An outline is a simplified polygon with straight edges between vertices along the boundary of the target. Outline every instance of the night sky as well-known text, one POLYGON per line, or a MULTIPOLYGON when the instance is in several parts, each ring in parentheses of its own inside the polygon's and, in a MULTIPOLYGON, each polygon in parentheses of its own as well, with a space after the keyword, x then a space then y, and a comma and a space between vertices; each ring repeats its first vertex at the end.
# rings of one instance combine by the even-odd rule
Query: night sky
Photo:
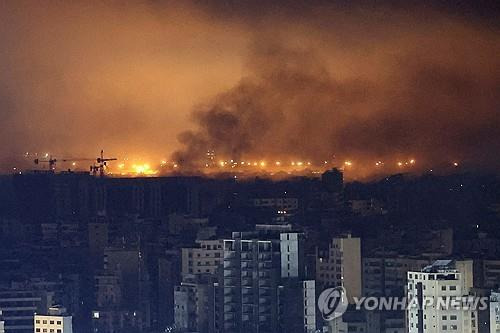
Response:
POLYGON ((0 11, 0 169, 8 170, 27 152, 49 152, 62 156, 94 156, 102 147, 111 155, 157 162, 162 159, 174 160, 186 168, 200 163, 207 149, 214 149, 220 158, 280 160, 304 159, 318 161, 335 158, 352 160, 366 169, 378 160, 392 162, 414 158, 425 167, 455 161, 463 161, 478 167, 500 168, 500 32, 498 1, 379 1, 311 1, 300 3, 289 1, 179 1, 109 2, 1 1, 0 11))

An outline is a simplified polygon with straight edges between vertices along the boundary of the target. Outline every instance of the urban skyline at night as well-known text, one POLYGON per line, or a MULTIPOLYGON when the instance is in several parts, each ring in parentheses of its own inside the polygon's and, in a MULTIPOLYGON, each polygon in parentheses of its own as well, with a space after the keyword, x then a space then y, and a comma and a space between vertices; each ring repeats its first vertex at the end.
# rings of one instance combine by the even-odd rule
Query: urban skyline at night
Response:
POLYGON ((500 333, 500 44, 500 0, 423 0, 184 0, 0 0, 0 333, 500 333))

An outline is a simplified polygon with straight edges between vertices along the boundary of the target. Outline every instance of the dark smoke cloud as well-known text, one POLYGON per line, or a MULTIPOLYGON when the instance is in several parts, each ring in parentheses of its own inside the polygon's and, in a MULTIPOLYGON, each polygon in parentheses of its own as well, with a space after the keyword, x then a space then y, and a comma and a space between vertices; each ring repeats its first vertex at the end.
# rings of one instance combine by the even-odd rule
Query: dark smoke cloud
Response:
POLYGON ((350 1, 214 1, 181 2, 166 1, 104 2, 0 1, 0 170, 10 170, 14 160, 26 151, 51 152, 58 156, 93 157, 102 148, 111 155, 143 158, 153 164, 176 150, 175 159, 196 166, 201 164, 206 149, 215 149, 219 157, 324 159, 332 156, 362 161, 413 157, 431 163, 451 159, 472 159, 482 165, 498 163, 494 153, 499 149, 498 117, 500 50, 497 2, 409 1, 356 2, 350 1))
POLYGON ((207 149, 213 149, 221 158, 283 160, 288 161, 298 158, 319 161, 330 159, 333 154, 342 160, 357 160, 361 173, 368 174, 378 159, 395 166, 396 161, 414 158, 427 167, 458 160, 478 166, 500 167, 500 163, 494 152, 500 150, 500 62, 498 58, 500 47, 498 34, 482 26, 454 18, 438 16, 432 11, 426 19, 396 13, 381 23, 377 11, 371 19, 366 16, 371 12, 363 11, 359 15, 347 17, 333 13, 328 20, 323 14, 318 21, 310 21, 294 31, 268 30, 267 35, 258 35, 247 62, 248 75, 239 84, 192 112, 197 129, 183 133, 179 138, 185 147, 173 156, 186 165, 195 161, 199 166, 207 149), (268 36, 276 33, 277 39, 268 36))

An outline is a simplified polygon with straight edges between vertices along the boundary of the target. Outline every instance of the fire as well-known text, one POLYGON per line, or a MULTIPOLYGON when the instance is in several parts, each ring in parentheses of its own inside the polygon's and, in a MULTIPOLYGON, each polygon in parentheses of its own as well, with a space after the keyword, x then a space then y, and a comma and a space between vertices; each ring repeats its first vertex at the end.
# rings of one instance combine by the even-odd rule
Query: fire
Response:
POLYGON ((154 175, 158 173, 158 171, 151 168, 150 164, 146 163, 142 164, 133 164, 131 168, 130 173, 137 175, 154 175))

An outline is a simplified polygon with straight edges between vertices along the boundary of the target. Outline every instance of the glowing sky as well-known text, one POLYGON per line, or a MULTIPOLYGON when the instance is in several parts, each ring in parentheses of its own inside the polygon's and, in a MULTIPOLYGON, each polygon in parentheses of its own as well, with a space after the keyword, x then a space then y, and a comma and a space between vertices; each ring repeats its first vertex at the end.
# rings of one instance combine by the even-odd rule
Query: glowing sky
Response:
POLYGON ((331 154, 362 160, 394 159, 415 156, 424 161, 471 159, 480 164, 500 163, 494 153, 500 150, 500 37, 493 7, 462 8, 449 5, 438 7, 432 2, 415 2, 400 8, 381 3, 376 7, 364 1, 352 6, 344 1, 314 1, 307 5, 289 1, 267 2, 216 1, 197 3, 162 1, 149 1, 126 4, 118 1, 96 2, 5 1, 0 3, 0 159, 2 168, 8 167, 25 152, 50 152, 58 156, 93 157, 102 147, 109 155, 158 161, 174 154, 176 159, 193 160, 210 147, 226 157, 322 158, 331 154))

